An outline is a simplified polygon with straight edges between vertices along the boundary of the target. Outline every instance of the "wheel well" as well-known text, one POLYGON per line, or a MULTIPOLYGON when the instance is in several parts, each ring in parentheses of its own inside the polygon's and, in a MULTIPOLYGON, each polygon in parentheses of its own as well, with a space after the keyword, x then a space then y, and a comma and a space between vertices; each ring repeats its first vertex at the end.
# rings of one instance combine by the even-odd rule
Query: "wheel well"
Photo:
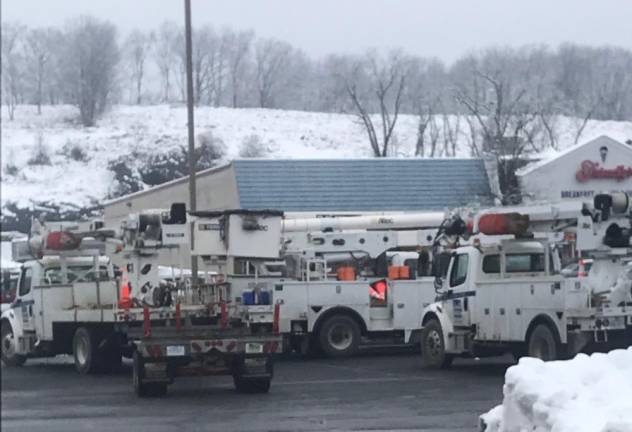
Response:
POLYGON ((542 314, 535 317, 530 323, 526 333, 525 342, 528 343, 532 333, 535 328, 539 325, 546 325, 552 333, 557 343, 561 345, 561 339, 557 327, 551 317, 542 314))
POLYGON ((313 328, 313 333, 317 333, 322 325, 326 320, 332 316, 337 315, 344 315, 349 317, 353 319, 359 325, 360 329, 362 335, 366 335, 367 331, 366 324, 360 315, 355 311, 347 307, 336 307, 329 309, 319 316, 313 328))
POLYGON ((111 337, 115 334, 113 326, 108 324, 96 323, 70 322, 57 322, 53 324, 53 332, 54 348, 57 353, 62 354, 73 354, 73 341, 76 331, 81 327, 87 328, 88 330, 97 334, 99 339, 111 337))
POLYGON ((431 320, 437 320, 439 323, 439 319, 437 315, 433 312, 428 312, 423 318, 422 322, 422 326, 429 322, 431 320))
POLYGON ((10 322, 7 318, 3 318, 0 322, 0 327, 8 326, 11 327, 11 323, 10 322))

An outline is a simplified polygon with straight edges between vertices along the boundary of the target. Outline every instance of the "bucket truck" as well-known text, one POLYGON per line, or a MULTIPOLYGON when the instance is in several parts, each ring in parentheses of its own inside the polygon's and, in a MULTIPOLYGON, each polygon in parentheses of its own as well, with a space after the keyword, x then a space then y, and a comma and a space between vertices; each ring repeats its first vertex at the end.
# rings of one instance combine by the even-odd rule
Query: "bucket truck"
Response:
MULTIPOLYGON (((285 348, 304 352, 311 348, 319 350, 332 357, 347 356, 356 352, 361 342, 384 343, 413 343, 418 339, 421 313, 424 307, 435 300, 434 278, 431 271, 432 245, 454 246, 454 233, 440 229, 447 216, 441 212, 370 216, 344 216, 332 218, 285 219, 279 214, 268 214, 268 220, 274 219, 274 229, 266 228, 266 243, 243 242, 229 231, 229 214, 197 213, 195 222, 196 232, 203 245, 217 244, 223 249, 222 238, 240 258, 224 262, 218 271, 226 276, 237 299, 255 309, 266 303, 278 305, 280 311, 279 330, 283 336, 285 348), (282 260, 263 254, 261 250, 268 243, 281 248, 282 260)), ((212 255, 225 252, 206 250, 205 262, 210 263, 217 259, 212 255)))
POLYGON ((236 390, 244 392, 268 392, 272 376, 271 356, 279 347, 279 337, 273 334, 272 323, 264 325, 252 324, 242 307, 229 302, 230 294, 222 280, 210 279, 192 285, 179 280, 169 285, 161 284, 158 263, 159 251, 169 250, 176 253, 188 243, 187 215, 183 205, 174 204, 170 210, 150 210, 130 215, 117 232, 101 229, 84 232, 74 232, 67 230, 49 230, 35 221, 29 241, 22 245, 22 267, 16 299, 2 317, 2 361, 9 366, 20 366, 30 357, 73 354, 76 368, 80 373, 102 372, 120 364, 122 355, 133 357, 133 385, 137 396, 158 396, 166 394, 167 386, 178 376, 232 374, 236 390), (106 252, 122 263, 117 276, 106 252))
POLYGON ((470 221, 468 231, 475 235, 470 246, 460 247, 452 252, 447 273, 436 301, 425 309, 422 318, 422 360, 427 367, 448 367, 455 357, 480 357, 512 353, 517 357, 525 355, 551 360, 572 356, 581 351, 607 350, 632 345, 632 248, 630 243, 632 210, 627 194, 597 195, 591 205, 576 203, 553 206, 526 207, 510 213, 506 210, 481 212, 470 221), (560 274, 560 240, 570 235, 576 238, 576 249, 583 257, 593 259, 593 265, 587 278, 563 278, 560 274), (490 245, 482 245, 476 239, 482 233, 491 237, 512 235, 511 239, 503 238, 490 245))

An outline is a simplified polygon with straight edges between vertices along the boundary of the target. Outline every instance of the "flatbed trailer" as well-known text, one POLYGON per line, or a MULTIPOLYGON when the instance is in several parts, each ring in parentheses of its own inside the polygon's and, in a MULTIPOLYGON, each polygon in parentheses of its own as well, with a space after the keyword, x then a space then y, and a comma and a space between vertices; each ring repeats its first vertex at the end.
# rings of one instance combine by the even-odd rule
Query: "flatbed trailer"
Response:
POLYGON ((127 338, 135 348, 133 355, 133 383, 136 394, 141 397, 166 395, 168 384, 173 383, 176 377, 193 376, 232 375, 236 391, 248 393, 263 393, 269 390, 273 373, 272 356, 281 350, 281 340, 280 336, 269 333, 259 335, 254 333, 250 327, 237 327, 231 328, 226 320, 220 319, 220 323, 196 325, 181 317, 177 306, 174 322, 165 321, 168 325, 154 326, 147 308, 143 310, 144 319, 142 327, 130 327, 127 331, 127 338))

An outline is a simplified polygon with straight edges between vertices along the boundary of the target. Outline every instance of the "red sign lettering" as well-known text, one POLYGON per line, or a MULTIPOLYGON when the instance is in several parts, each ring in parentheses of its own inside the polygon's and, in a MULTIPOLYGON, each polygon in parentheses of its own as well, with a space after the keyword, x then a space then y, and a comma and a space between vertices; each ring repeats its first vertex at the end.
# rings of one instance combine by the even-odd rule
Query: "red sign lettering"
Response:
POLYGON ((576 173, 576 179, 580 182, 585 182, 592 179, 616 179, 617 181, 621 181, 632 176, 632 167, 628 167, 621 165, 611 169, 600 167, 599 163, 587 160, 586 160, 581 163, 579 170, 576 173))

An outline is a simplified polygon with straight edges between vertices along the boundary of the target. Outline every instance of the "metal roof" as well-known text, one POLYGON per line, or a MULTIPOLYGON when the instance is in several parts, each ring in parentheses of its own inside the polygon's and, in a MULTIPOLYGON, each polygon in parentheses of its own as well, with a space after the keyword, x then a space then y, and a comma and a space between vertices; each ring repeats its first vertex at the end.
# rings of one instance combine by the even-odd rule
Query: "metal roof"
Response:
POLYGON ((446 208, 471 204, 491 204, 493 200, 489 182, 483 160, 479 159, 320 159, 286 160, 240 159, 232 162, 234 168, 241 209, 265 209, 274 208, 285 211, 379 211, 408 210, 441 210, 446 208))

